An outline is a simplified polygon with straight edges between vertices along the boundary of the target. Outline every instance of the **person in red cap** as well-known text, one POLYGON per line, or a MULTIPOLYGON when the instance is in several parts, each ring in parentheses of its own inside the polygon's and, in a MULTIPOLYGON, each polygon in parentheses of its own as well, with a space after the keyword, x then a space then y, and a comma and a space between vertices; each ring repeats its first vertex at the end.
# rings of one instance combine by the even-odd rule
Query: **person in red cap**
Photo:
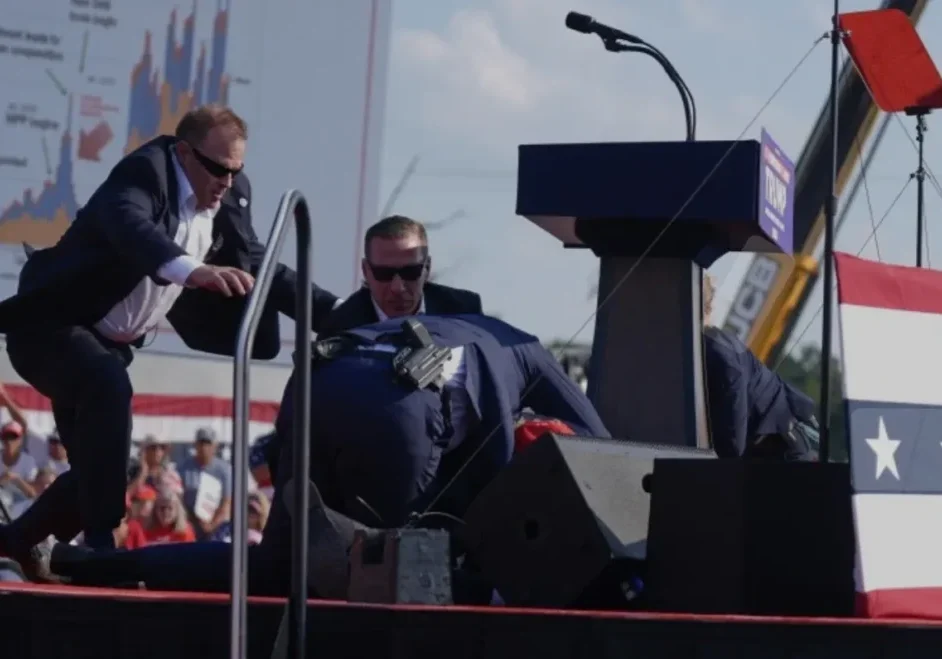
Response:
POLYGON ((33 484, 38 472, 38 468, 35 459, 24 450, 24 438, 25 432, 23 426, 15 421, 11 421, 0 427, 0 488, 4 489, 11 497, 15 507, 34 498, 36 494, 33 484))

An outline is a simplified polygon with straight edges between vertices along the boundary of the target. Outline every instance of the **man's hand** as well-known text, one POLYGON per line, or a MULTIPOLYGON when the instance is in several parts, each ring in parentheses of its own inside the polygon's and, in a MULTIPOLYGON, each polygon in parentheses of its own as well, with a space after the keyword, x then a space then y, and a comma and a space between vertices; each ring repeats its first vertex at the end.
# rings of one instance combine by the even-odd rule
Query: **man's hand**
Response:
POLYGON ((254 278, 250 274, 236 268, 210 265, 202 265, 194 270, 185 281, 188 287, 204 289, 220 293, 226 297, 239 296, 245 296, 251 291, 254 284, 254 278))

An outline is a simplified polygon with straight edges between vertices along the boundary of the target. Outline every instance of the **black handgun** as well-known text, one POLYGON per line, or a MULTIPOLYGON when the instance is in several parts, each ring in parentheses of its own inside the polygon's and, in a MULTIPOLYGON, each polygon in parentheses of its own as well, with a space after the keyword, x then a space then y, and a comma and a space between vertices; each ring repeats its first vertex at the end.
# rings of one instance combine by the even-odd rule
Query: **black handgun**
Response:
POLYGON ((393 358, 393 368, 398 376, 418 389, 424 389, 432 385, 439 388, 444 385, 443 377, 444 363, 452 358, 452 349, 436 346, 426 328, 417 319, 404 320, 401 326, 406 344, 393 358))

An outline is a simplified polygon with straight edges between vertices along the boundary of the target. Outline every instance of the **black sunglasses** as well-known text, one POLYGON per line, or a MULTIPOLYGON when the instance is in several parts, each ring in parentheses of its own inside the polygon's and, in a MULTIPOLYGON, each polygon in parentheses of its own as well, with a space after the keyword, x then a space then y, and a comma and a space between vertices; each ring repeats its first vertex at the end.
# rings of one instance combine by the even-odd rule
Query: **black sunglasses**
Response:
POLYGON ((380 266, 369 263, 369 267, 375 279, 382 282, 388 282, 393 280, 397 274, 403 281, 416 281, 421 277, 426 268, 427 262, 417 263, 399 267, 387 266, 380 266))
POLYGON ((244 165, 235 169, 227 167, 210 158, 193 146, 188 144, 189 148, 203 168, 212 176, 216 178, 223 178, 229 176, 235 176, 243 170, 244 165))

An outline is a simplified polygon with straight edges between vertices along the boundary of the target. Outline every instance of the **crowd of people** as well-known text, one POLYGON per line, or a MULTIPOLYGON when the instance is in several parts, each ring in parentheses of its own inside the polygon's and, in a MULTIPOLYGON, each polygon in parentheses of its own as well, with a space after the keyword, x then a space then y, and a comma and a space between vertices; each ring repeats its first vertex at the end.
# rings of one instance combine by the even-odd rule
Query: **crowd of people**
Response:
MULTIPOLYGON (((219 540, 230 541, 231 485, 232 465, 221 457, 221 447, 212 428, 201 428, 190 444, 171 443, 152 435, 135 442, 129 461, 125 519, 115 531, 116 546, 131 549, 157 544, 219 540)), ((6 397, 8 415, 14 418, 0 427, 0 502, 10 520, 18 518, 57 477, 70 469, 68 454, 56 432, 44 437, 29 431, 18 408, 6 397)), ((262 447, 271 435, 258 438, 251 451, 250 490, 248 501, 249 544, 258 544, 261 540, 271 504, 272 482, 262 447)), ((79 544, 83 541, 80 534, 73 542, 79 544)))
MULTIPOLYGON (((126 499, 127 516, 116 533, 116 546, 131 549, 156 544, 218 540, 231 541, 230 519, 232 466, 220 456, 220 447, 212 430, 204 427, 197 432, 192 445, 180 460, 175 461, 171 455, 171 445, 153 436, 146 437, 139 443, 139 456, 131 461, 126 499)), ((251 489, 248 500, 249 544, 260 543, 270 507, 271 482, 262 450, 254 450, 250 477, 251 489)), ((263 437, 256 443, 261 447, 263 437)))

